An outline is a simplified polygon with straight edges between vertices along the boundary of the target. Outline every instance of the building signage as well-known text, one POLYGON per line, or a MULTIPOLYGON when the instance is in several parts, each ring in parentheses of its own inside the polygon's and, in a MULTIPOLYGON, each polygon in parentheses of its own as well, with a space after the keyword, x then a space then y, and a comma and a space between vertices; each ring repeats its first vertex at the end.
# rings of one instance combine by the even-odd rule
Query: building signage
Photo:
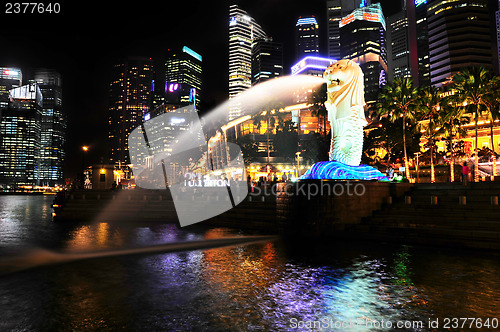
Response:
POLYGON ((362 20, 372 22, 377 22, 381 23, 385 30, 386 27, 385 20, 383 16, 381 7, 379 3, 377 3, 372 5, 365 7, 355 9, 352 13, 342 18, 339 24, 339 27, 342 27, 346 25, 351 23, 356 20, 362 20))

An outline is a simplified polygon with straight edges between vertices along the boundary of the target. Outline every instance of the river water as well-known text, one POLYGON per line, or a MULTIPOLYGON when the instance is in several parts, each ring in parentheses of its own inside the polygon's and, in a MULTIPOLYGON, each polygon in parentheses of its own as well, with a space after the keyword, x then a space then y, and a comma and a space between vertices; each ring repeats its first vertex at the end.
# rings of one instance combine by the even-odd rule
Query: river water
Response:
POLYGON ((171 224, 139 224, 117 225, 101 221, 85 224, 58 224, 51 221, 51 196, 0 196, 0 327, 0 331, 235 331, 302 331, 315 326, 316 330, 335 331, 374 331, 378 326, 389 327, 381 330, 395 330, 396 324, 406 324, 408 331, 425 331, 443 327, 447 318, 481 318, 483 323, 488 319, 491 331, 500 318, 500 255, 495 253, 360 242, 306 243, 298 239, 279 239, 255 244, 159 254, 155 253, 81 260, 70 260, 15 272, 8 269, 10 258, 36 253, 75 252, 149 246, 173 242, 246 235, 241 231, 199 226, 183 229, 171 224))

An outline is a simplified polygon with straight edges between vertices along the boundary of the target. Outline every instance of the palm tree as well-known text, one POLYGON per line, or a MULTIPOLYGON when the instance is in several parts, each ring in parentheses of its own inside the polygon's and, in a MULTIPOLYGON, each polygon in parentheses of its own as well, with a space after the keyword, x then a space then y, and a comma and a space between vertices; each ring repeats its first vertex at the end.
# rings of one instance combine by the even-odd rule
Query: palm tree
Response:
POLYGON ((308 108, 310 108, 312 116, 318 117, 318 127, 319 125, 321 116, 323 119, 323 134, 326 135, 326 123, 328 112, 324 104, 327 100, 327 88, 326 83, 321 85, 310 94, 308 98, 308 103, 312 105, 308 108))
POLYGON ((466 116, 464 116, 463 112, 452 103, 451 104, 446 97, 441 104, 440 112, 439 117, 441 118, 440 122, 442 127, 443 137, 446 142, 448 152, 451 160, 450 165, 450 181, 454 183, 454 166, 455 162, 454 160, 455 156, 454 151, 453 138, 459 136, 465 136, 467 131, 463 126, 470 123, 470 119, 466 116))
POLYGON ((403 147, 404 151, 405 166, 405 170, 407 178, 410 178, 408 159, 407 155, 406 132, 407 122, 412 123, 416 122, 416 114, 420 106, 418 88, 414 87, 412 78, 397 78, 391 83, 383 86, 378 98, 380 101, 376 106, 379 114, 388 116, 391 122, 395 122, 397 119, 402 118, 403 147))
POLYGON ((475 182, 479 181, 478 154, 478 121, 481 114, 485 107, 485 100, 489 92, 489 88, 491 85, 492 73, 490 69, 482 66, 475 66, 464 69, 453 76, 452 81, 454 85, 455 95, 454 93, 455 100, 462 105, 461 108, 466 112, 474 116, 475 128, 475 154, 474 180, 475 182))
POLYGON ((494 131, 493 129, 495 120, 500 118, 500 81, 500 76, 496 76, 491 79, 488 87, 488 91, 484 99, 484 103, 485 107, 490 123, 490 129, 491 149, 493 153, 492 157, 493 161, 493 170, 492 175, 495 176, 497 175, 496 166, 496 155, 494 141, 494 131))
POLYGON ((433 86, 425 86, 418 91, 421 99, 420 118, 416 129, 419 130, 427 137, 430 150, 431 183, 435 183, 434 156, 434 149, 437 138, 441 135, 443 130, 442 125, 442 118, 440 115, 441 89, 433 86))

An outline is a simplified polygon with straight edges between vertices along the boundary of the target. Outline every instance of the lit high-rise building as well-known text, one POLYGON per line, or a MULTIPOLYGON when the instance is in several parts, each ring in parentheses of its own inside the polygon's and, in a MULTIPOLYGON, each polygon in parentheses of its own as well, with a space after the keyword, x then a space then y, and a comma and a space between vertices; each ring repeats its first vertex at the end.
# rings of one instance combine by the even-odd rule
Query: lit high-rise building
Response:
MULTIPOLYGON (((252 57, 252 45, 254 40, 267 37, 260 25, 245 11, 240 8, 236 5, 231 5, 229 12, 229 98, 231 99, 247 89, 251 87, 251 83, 252 65, 251 61, 252 57)), ((231 120, 239 117, 243 115, 244 111, 241 104, 233 101, 229 107, 228 119, 231 120)))
POLYGON ((259 38, 254 41, 252 49, 252 86, 270 79, 276 78, 283 75, 283 44, 275 42, 270 38, 259 38))
POLYGON ((1 113, 1 109, 7 108, 9 103, 9 91, 14 88, 20 87, 22 84, 22 71, 18 68, 4 67, 0 67, 0 115, 1 113))
POLYGON ((197 106, 200 100, 202 84, 202 56, 185 45, 180 51, 175 51, 169 50, 165 63, 165 102, 169 104, 174 104, 185 105, 193 103, 197 106))
POLYGON ((9 90, 9 104, 7 108, 2 110, 2 118, 0 122, 0 187, 14 189, 19 187, 39 185, 40 166, 41 129, 42 107, 42 94, 38 84, 34 83, 9 90))
POLYGON ((387 61, 385 42, 385 36, 386 26, 385 21, 380 3, 376 3, 371 5, 355 9, 351 14, 343 17, 339 25, 341 38, 341 58, 350 59, 356 61, 360 66, 364 74, 365 98, 367 104, 374 103, 377 99, 379 91, 379 87, 386 83, 387 61))
POLYGON ((64 177, 63 170, 65 159, 65 145, 66 139, 67 117, 62 106, 62 83, 60 74, 52 70, 38 69, 35 74, 34 80, 38 84, 43 96, 42 106, 41 129, 40 169, 39 176, 40 184, 44 186, 64 185, 64 177))
POLYGON ((387 34, 388 70, 387 77, 390 82, 395 78, 407 78, 411 77, 410 49, 409 42, 409 24, 406 10, 403 10, 387 18, 387 25, 388 29, 387 34))
POLYGON ((319 26, 315 16, 310 17, 301 17, 297 20, 296 27, 296 59, 298 60, 302 58, 308 56, 314 56, 319 55, 319 26))
POLYGON ((453 1, 443 0, 428 0, 427 5, 427 19, 429 42, 430 76, 431 84, 435 86, 441 86, 463 67, 472 66, 492 66, 492 40, 490 29, 489 13, 487 0, 476 0, 472 2, 467 0, 457 0, 453 1))
POLYGON ((371 0, 326 0, 327 8, 327 39, 328 57, 334 59, 340 60, 340 31, 339 24, 342 18, 343 17, 349 15, 354 9, 366 6, 371 4, 371 0))
POLYGON ((391 81, 395 78, 400 77, 409 77, 413 78, 415 85, 429 84, 428 38, 427 36, 426 5, 425 1, 403 0, 403 10, 391 16, 387 20, 387 42, 388 64, 388 80, 391 81))
MULTIPOLYGON (((415 14, 415 22, 417 50, 418 72, 418 85, 430 85, 430 73, 429 50, 429 41, 427 21, 427 0, 415 0, 414 4, 415 14)), ((406 0, 411 1, 413 0, 406 0)))
POLYGON ((128 164, 130 160, 127 141, 129 135, 136 127, 141 125, 144 115, 150 112, 152 103, 152 82, 154 78, 153 65, 151 58, 139 57, 126 57, 113 66, 111 82, 109 86, 109 104, 108 108, 109 122, 109 161, 112 163, 128 164))
POLYGON ((313 56, 307 56, 302 59, 295 64, 291 68, 291 74, 292 76, 300 74, 303 75, 309 75, 322 77, 324 72, 329 65, 337 61, 337 59, 333 59, 321 57, 313 56))

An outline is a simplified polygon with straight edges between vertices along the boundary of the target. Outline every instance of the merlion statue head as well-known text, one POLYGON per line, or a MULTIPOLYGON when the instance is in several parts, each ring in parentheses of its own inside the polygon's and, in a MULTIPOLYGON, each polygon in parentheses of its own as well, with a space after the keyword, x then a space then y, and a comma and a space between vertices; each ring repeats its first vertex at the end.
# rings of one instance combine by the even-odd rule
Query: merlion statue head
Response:
POLYGON ((363 107, 365 105, 364 92, 364 82, 363 73, 359 65, 352 60, 342 59, 330 65, 324 72, 323 77, 327 84, 328 103, 336 106, 338 104, 346 99, 350 99, 350 106, 359 106, 363 107))

